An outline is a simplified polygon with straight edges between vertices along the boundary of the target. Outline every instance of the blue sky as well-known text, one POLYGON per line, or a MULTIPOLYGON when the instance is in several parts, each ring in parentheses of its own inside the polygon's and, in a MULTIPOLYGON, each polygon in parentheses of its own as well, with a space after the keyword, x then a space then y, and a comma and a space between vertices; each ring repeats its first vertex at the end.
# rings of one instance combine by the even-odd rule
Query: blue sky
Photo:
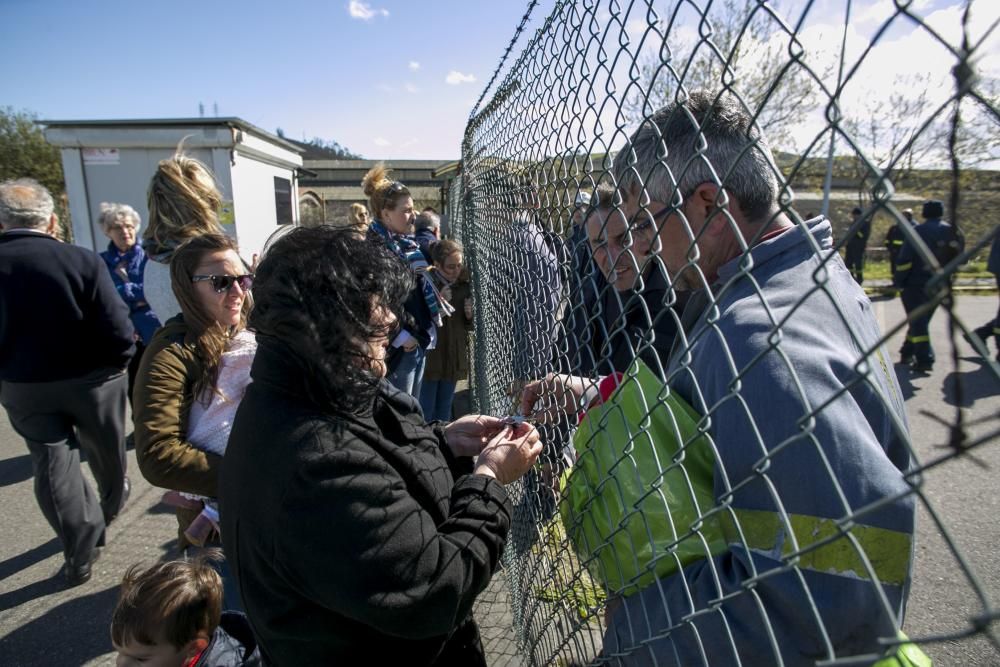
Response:
MULTIPOLYGON (((296 0, 291 2, 180 0, 161 2, 94 0, 0 0, 0 105, 29 110, 49 119, 90 119, 196 117, 200 101, 210 116, 216 103, 221 116, 239 116, 271 132, 280 126, 290 138, 331 138, 368 158, 456 159, 469 113, 496 67, 528 5, 527 0, 296 0)), ((869 66, 858 77, 856 91, 845 91, 844 105, 867 100, 893 88, 893 76, 903 68, 946 75, 953 61, 911 22, 899 19, 866 60, 869 66)), ((774 0, 774 6, 794 26, 806 5, 810 10, 800 34, 812 50, 839 48, 845 0, 774 0)), ((884 18, 895 13, 893 0, 854 0, 848 51, 862 53, 884 18)), ((961 0, 914 0, 910 6, 947 34, 958 30, 961 0)), ((511 57, 513 61, 555 5, 556 0, 541 0, 511 57)), ((976 24, 986 27, 998 17, 999 0, 974 0, 976 24)), ((645 30, 645 9, 639 2, 627 18, 626 30, 638 34, 645 30)), ((1000 61, 1000 36, 994 33, 983 65, 997 71, 1000 61)), ((692 20, 672 31, 679 40, 698 29, 692 20)), ((664 17, 676 0, 654 0, 664 17)), ((605 17, 610 3, 602 1, 599 16, 605 17)))
POLYGON ((330 138, 369 158, 408 158, 457 159, 468 113, 491 76, 528 3, 509 0, 372 1, 223 2, 183 0, 151 2, 0 0, 0 105, 30 110, 45 118, 60 119, 197 117, 200 101, 210 116, 215 102, 220 116, 238 116, 272 132, 279 126, 291 138, 330 138))

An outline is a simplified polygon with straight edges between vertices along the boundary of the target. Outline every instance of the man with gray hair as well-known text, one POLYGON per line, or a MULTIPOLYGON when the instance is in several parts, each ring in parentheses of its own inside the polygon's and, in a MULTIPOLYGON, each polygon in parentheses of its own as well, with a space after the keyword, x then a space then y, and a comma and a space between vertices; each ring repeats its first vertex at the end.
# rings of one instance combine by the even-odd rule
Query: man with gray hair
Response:
MULTIPOLYGON (((711 507, 701 506, 696 521, 661 528, 702 545, 701 557, 681 562, 672 549, 655 548, 642 568, 655 571, 666 560, 679 565, 640 589, 612 590, 603 652, 612 664, 641 665, 811 665, 818 661, 894 653, 909 588, 914 530, 914 500, 905 474, 911 464, 904 403, 870 304, 834 249, 831 222, 821 217, 802 222, 789 208, 790 198, 779 196, 780 177, 765 139, 740 101, 729 94, 696 93, 659 111, 643 123, 616 158, 616 179, 625 199, 622 209, 635 234, 652 226, 656 236, 649 261, 663 262, 674 290, 692 290, 664 378, 672 398, 682 399, 699 414, 698 433, 681 435, 681 453, 664 459, 662 474, 679 466, 692 475, 683 450, 703 432, 715 456, 711 507)), ((543 393, 572 409, 598 394, 585 379, 559 375, 528 387, 521 408, 531 408, 543 393)), ((621 443, 623 461, 646 426, 631 423, 636 439, 621 443)), ((652 410, 672 410, 658 396, 645 396, 652 410)), ((639 544, 633 554, 617 554, 619 560, 650 552, 639 544)), ((689 488, 675 488, 663 493, 689 497, 689 488)))
POLYGON ((434 211, 424 210, 414 218, 414 238, 429 263, 433 262, 431 255, 431 248, 436 242, 440 240, 440 218, 434 211))
POLYGON ((25 440, 33 462, 36 499, 44 515, 62 542, 65 559, 64 573, 69 586, 81 584, 91 577, 91 566, 104 542, 106 525, 118 514, 128 497, 124 435, 127 380, 124 370, 134 351, 134 335, 127 308, 118 295, 103 261, 92 251, 63 243, 53 238, 59 226, 52 197, 44 187, 29 178, 0 183, 0 293, 0 402, 6 410, 12 426, 25 440), (98 487, 96 495, 81 473, 79 449, 84 450, 98 487))

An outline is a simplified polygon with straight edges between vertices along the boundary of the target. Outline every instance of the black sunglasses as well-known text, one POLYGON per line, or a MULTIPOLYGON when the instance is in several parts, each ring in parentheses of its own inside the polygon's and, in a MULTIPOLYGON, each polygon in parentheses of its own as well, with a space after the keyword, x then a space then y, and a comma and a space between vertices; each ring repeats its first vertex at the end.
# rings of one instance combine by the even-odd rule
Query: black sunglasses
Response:
POLYGON ((252 286, 254 277, 252 273, 238 276, 226 275, 196 275, 192 276, 192 282, 210 281, 212 287, 216 293, 221 293, 229 291, 235 283, 239 283, 241 289, 245 292, 250 290, 252 286))

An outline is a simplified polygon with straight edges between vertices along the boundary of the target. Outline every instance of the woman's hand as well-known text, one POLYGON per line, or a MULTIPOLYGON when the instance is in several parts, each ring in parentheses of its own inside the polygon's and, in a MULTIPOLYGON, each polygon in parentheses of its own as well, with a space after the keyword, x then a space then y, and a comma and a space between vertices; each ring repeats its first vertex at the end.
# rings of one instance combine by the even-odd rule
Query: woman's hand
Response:
POLYGON ((531 425, 523 422, 507 427, 488 442, 478 457, 474 473, 491 477, 505 485, 517 480, 529 470, 542 451, 543 447, 538 431, 531 425))
POLYGON ((557 421, 560 414, 573 414, 585 407, 597 394, 597 384, 588 378, 564 374, 550 374, 543 379, 528 382, 522 389, 520 404, 521 414, 532 416, 545 423, 557 421))
POLYGON ((468 320, 473 320, 473 301, 471 296, 465 300, 464 305, 464 314, 468 320))
POLYGON ((479 454, 491 439, 506 428, 508 424, 501 418, 487 415, 466 415, 450 423, 445 428, 446 441, 454 456, 475 456, 479 454))
POLYGON ((414 351, 418 347, 418 343, 416 339, 411 338, 402 344, 402 349, 408 353, 414 351))

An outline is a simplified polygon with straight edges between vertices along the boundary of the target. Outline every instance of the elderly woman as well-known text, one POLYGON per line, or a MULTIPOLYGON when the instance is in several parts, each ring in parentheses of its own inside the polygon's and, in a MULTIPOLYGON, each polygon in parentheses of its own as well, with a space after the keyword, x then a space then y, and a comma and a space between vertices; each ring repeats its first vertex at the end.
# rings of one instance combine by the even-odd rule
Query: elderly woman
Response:
POLYGON ((386 351, 413 280, 398 259, 379 245, 358 238, 352 231, 323 226, 294 229, 266 251, 255 279, 255 307, 250 324, 260 340, 250 386, 236 417, 220 481, 223 542, 266 662, 276 665, 485 665, 477 628, 471 617, 473 603, 495 572, 510 526, 511 507, 504 485, 524 475, 542 449, 533 427, 484 416, 469 416, 449 424, 425 423, 415 400, 384 381, 386 351))
POLYGON ((144 274, 147 258, 142 246, 137 239, 141 219, 135 209, 124 203, 101 203, 100 222, 105 235, 109 238, 108 249, 99 253, 107 266, 117 291, 128 308, 131 321, 137 335, 136 352, 128 366, 128 395, 131 402, 135 379, 143 352, 161 323, 145 298, 143 284, 144 274))
POLYGON ((148 188, 149 223, 144 235, 144 248, 151 261, 147 262, 144 277, 146 299, 163 322, 180 313, 181 308, 171 288, 170 263, 174 252, 184 241, 207 234, 224 234, 218 215, 222 205, 222 197, 213 174, 207 166, 195 159, 179 153, 159 163, 148 188))

